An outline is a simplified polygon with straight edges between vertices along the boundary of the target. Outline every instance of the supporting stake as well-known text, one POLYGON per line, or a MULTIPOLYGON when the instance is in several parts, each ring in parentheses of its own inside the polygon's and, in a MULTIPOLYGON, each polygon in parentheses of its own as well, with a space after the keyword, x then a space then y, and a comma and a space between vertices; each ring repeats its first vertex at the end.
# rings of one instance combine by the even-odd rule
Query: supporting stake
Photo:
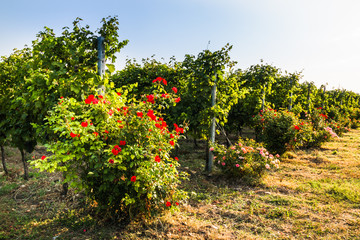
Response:
POLYGON ((98 50, 98 74, 101 76, 103 76, 105 72, 105 54, 104 41, 104 37, 101 36, 97 38, 98 42, 97 46, 98 50))
MULTIPOLYGON (((205 171, 209 172, 210 173, 212 171, 214 154, 213 153, 210 149, 211 148, 207 147, 208 157, 206 164, 205 171)), ((209 139, 211 143, 215 143, 215 131, 216 121, 215 117, 213 117, 210 128, 210 139, 209 139)), ((216 83, 217 75, 215 75, 214 85, 212 86, 211 95, 212 96, 211 107, 214 107, 216 103, 216 83)), ((207 145, 209 145, 208 143, 207 145)))
MULTIPOLYGON (((104 37, 101 36, 97 38, 98 42, 97 46, 98 50, 98 74, 101 78, 105 73, 105 52, 104 41, 104 37)), ((105 86, 103 85, 99 85, 98 88, 99 88, 98 93, 100 95, 104 95, 105 93, 105 86)))
POLYGON ((262 111, 264 111, 265 105, 265 85, 262 92, 262 108, 261 106, 262 111))
POLYGON ((324 109, 325 105, 326 94, 325 96, 326 92, 326 86, 324 86, 323 91, 323 98, 322 105, 322 109, 324 109))
POLYGON ((290 93, 289 106, 288 110, 291 111, 292 109, 292 98, 293 94, 292 89, 292 81, 293 81, 291 78, 290 83, 290 93))
POLYGON ((310 99, 311 89, 311 85, 309 82, 308 87, 308 94, 307 101, 308 105, 307 108, 309 114, 310 112, 310 99))

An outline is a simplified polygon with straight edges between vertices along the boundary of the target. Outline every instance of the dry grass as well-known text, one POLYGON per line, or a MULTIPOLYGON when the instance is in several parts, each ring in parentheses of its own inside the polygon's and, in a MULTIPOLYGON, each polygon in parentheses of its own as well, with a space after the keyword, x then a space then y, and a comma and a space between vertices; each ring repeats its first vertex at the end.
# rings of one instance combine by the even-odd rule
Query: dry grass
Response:
MULTIPOLYGON (((321 149, 301 150, 286 155, 280 168, 268 174, 260 185, 248 186, 232 179, 223 178, 215 171, 211 177, 204 174, 203 146, 195 149, 190 141, 184 143, 178 152, 184 171, 189 172, 191 178, 180 186, 189 192, 190 198, 178 211, 169 212, 154 220, 133 222, 125 226, 109 222, 100 222, 83 210, 81 197, 71 192, 67 198, 59 198, 61 187, 58 175, 31 172, 32 177, 27 183, 21 179, 21 167, 18 156, 8 148, 8 163, 12 173, 7 177, 0 177, 0 239, 50 239, 55 236, 59 239, 360 239, 360 130, 354 130, 341 138, 325 144, 321 149)), ((39 154, 44 150, 38 149, 39 154)))

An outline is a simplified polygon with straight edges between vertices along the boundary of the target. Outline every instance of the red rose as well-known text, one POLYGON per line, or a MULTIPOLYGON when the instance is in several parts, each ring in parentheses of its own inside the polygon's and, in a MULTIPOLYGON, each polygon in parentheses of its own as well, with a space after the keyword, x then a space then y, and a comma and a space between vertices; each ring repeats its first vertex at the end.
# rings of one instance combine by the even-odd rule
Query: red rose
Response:
POLYGON ((141 118, 143 118, 143 113, 141 112, 137 112, 137 116, 141 118))
POLYGON ((179 97, 175 99, 176 104, 177 103, 181 101, 181 98, 179 97))
POLYGON ((77 136, 77 135, 72 132, 71 131, 70 136, 73 138, 77 136))
POLYGON ((136 180, 136 176, 132 176, 131 179, 132 182, 135 182, 136 180))
POLYGON ((176 94, 177 92, 178 91, 176 87, 173 87, 172 89, 176 94))
POLYGON ((174 141, 170 140, 172 141, 169 141, 169 142, 173 147, 175 143, 174 142, 174 141))
POLYGON ((184 131, 184 129, 179 127, 178 126, 178 125, 174 123, 175 131, 178 133, 183 133, 184 131))
POLYGON ((124 115, 126 116, 128 112, 128 107, 123 107, 124 115))
POLYGON ((43 156, 42 155, 41 160, 43 160, 47 157, 45 156, 43 156))
POLYGON ((117 149, 113 148, 112 151, 112 153, 116 156, 119 152, 117 149))
POLYGON ((161 159, 159 156, 156 156, 155 159, 155 161, 160 163, 161 159))
POLYGON ((156 120, 156 116, 154 115, 154 111, 150 109, 149 110, 147 114, 147 116, 151 118, 152 120, 156 120))
POLYGON ((82 122, 81 125, 83 127, 87 127, 88 125, 88 123, 86 122, 82 122))
POLYGON ((86 104, 91 104, 89 103, 93 102, 94 98, 94 95, 89 95, 89 96, 85 101, 86 104))
POLYGON ((115 160, 111 159, 110 158, 109 163, 113 164, 115 162, 113 161, 115 160))
POLYGON ((152 104, 156 103, 154 101, 154 95, 152 94, 150 95, 148 95, 147 98, 147 102, 154 103, 152 104))
POLYGON ((166 206, 169 207, 171 206, 171 203, 170 202, 166 202, 166 206))

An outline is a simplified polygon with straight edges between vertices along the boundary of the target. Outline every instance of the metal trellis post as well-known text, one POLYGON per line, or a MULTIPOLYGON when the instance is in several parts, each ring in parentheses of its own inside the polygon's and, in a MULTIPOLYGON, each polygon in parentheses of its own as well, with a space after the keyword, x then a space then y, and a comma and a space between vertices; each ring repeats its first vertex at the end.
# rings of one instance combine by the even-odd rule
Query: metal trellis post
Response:
POLYGON ((290 81, 290 95, 289 106, 288 110, 291 111, 292 109, 292 94, 293 96, 292 87, 292 78, 290 81))
MULTIPOLYGON (((104 41, 104 37, 100 36, 97 39, 98 58, 98 74, 101 78, 105 73, 105 52, 104 41)), ((105 92, 105 86, 103 85, 99 85, 99 91, 98 89, 99 94, 103 95, 105 92)))
MULTIPOLYGON (((209 153, 209 157, 206 165, 206 169, 204 169, 208 172, 212 172, 214 153, 208 149, 209 153)), ((210 142, 213 143, 215 142, 215 131, 216 121, 215 117, 213 117, 210 128, 210 142)), ((217 75, 215 75, 214 85, 212 86, 211 95, 212 99, 211 103, 211 107, 214 107, 216 103, 216 85, 217 75)))
POLYGON ((307 102, 308 104, 307 109, 310 114, 310 99, 311 89, 311 85, 309 82, 308 87, 308 95, 307 102))
POLYGON ((326 92, 326 86, 324 86, 323 91, 323 98, 322 105, 322 109, 324 109, 325 105, 326 94, 325 96, 326 92))

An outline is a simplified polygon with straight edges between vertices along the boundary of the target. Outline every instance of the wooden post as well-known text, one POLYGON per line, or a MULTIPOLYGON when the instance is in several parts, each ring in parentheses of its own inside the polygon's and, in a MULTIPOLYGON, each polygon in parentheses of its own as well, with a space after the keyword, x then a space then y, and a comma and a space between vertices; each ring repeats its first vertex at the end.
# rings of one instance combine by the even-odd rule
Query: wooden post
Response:
MULTIPOLYGON (((208 157, 206 165, 205 170, 206 171, 210 173, 212 171, 214 154, 212 153, 214 152, 210 151, 210 148, 207 148, 208 154, 209 157, 208 157)), ((210 142, 213 143, 215 142, 215 133, 216 119, 217 118, 213 117, 210 128, 210 142)), ((211 107, 214 107, 216 103, 216 83, 217 75, 215 75, 214 85, 212 86, 211 95, 212 99, 211 103, 211 107)))

